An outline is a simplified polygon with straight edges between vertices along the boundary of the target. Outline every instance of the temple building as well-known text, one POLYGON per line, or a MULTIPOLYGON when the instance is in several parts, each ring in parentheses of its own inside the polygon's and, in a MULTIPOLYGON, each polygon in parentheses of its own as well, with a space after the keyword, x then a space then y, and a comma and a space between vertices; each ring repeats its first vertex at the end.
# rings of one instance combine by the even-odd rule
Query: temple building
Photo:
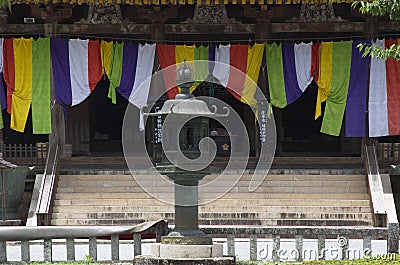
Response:
MULTIPOLYGON (((399 22, 362 15, 351 1, 301 0, 113 0, 13 1, 10 9, 0 9, 0 31, 2 35, 2 58, 3 158, 20 164, 33 163, 46 168, 46 156, 53 153, 46 143, 57 143, 61 178, 56 182, 54 207, 42 223, 58 225, 95 224, 127 224, 155 218, 139 207, 142 197, 128 197, 140 193, 128 174, 123 155, 123 124, 126 107, 130 104, 136 105, 135 120, 137 133, 144 131, 143 138, 132 139, 139 142, 145 140, 148 153, 155 163, 163 160, 160 141, 161 119, 148 117, 146 124, 140 124, 142 107, 149 101, 159 107, 177 93, 177 81, 164 73, 161 78, 150 80, 153 74, 179 63, 201 60, 206 64, 193 63, 196 81, 191 93, 221 100, 233 108, 243 120, 248 134, 249 156, 248 170, 252 171, 259 160, 261 147, 268 136, 263 125, 273 115, 276 128, 276 151, 270 174, 259 189, 247 199, 257 201, 254 209, 246 210, 245 205, 229 208, 219 207, 217 203, 201 208, 200 224, 317 225, 385 225, 385 218, 375 212, 369 191, 371 187, 364 170, 370 166, 365 154, 371 151, 367 146, 374 146, 374 159, 380 163, 382 172, 389 172, 389 163, 397 163, 399 155, 400 118, 396 102, 400 99, 399 63, 390 59, 385 61, 363 56, 359 44, 389 46, 398 42, 399 22), (228 71, 215 68, 212 62, 224 63, 242 72, 246 78, 237 81, 228 71), (88 207, 75 216, 68 213, 79 198, 87 201, 88 207), (254 86, 246 82, 254 82, 270 103, 270 107, 261 104, 254 86), (94 200, 109 199, 110 213, 94 200), (278 209, 282 200, 288 202, 286 209, 278 209), (100 188, 111 184, 110 195, 100 188), (154 97, 154 90, 163 91, 162 97, 154 97), (210 212, 223 212, 220 220, 210 212), (243 213, 236 221, 233 213, 243 213), (78 192, 86 193, 89 197, 79 197, 78 192), (91 191, 83 189, 90 184, 91 191)), ((198 141, 202 135, 211 135, 217 145, 216 165, 223 169, 230 156, 229 132, 218 122, 207 120, 205 133, 186 130, 180 142, 187 148, 198 148, 198 141)), ((240 183, 224 199, 240 201, 247 196, 240 183)), ((163 214, 157 209, 158 217, 169 219, 172 209, 168 206, 163 214)), ((146 197, 149 205, 162 205, 146 197)))

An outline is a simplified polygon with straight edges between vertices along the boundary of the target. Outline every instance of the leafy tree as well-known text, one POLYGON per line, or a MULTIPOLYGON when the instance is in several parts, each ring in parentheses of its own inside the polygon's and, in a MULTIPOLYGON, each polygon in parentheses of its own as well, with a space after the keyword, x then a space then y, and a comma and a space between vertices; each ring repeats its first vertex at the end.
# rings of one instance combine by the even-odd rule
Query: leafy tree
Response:
POLYGON ((11 4, 10 0, 0 0, 0 7, 8 7, 11 12, 11 4))
MULTIPOLYGON (((379 0, 367 1, 361 0, 363 1, 357 1, 352 4, 352 7, 355 8, 359 7, 360 12, 363 14, 367 14, 371 15, 375 17, 383 17, 387 16, 391 20, 400 20, 400 0, 379 0)), ((382 48, 374 46, 369 46, 363 44, 359 45, 360 52, 364 47, 363 56, 375 56, 378 58, 386 59, 387 58, 393 58, 400 61, 400 45, 393 45, 388 48, 382 48)))

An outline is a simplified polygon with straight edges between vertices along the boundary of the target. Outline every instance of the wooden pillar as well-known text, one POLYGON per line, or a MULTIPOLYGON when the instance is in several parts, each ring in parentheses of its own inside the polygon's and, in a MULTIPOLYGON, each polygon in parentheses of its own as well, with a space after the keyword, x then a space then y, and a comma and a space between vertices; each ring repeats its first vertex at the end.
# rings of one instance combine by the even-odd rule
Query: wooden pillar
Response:
MULTIPOLYGON (((5 7, 1 8, 0 9, 0 25, 5 24, 7 24, 8 15, 8 11, 7 8, 3 8, 5 7)), ((3 158, 4 152, 4 137, 3 132, 4 134, 4 129, 0 129, 0 158, 3 158)), ((0 100, 0 111, 2 111, 2 105, 0 100)), ((4 120, 2 116, 3 122, 4 125, 4 120)), ((5 93, 5 91, 2 92, 5 93)))
POLYGON ((151 39, 155 41, 164 40, 165 36, 165 24, 162 22, 155 22, 151 24, 151 39))
POLYGON ((268 39, 271 35, 271 23, 270 21, 266 21, 261 23, 256 23, 255 28, 255 35, 256 39, 260 39, 264 40, 268 39))

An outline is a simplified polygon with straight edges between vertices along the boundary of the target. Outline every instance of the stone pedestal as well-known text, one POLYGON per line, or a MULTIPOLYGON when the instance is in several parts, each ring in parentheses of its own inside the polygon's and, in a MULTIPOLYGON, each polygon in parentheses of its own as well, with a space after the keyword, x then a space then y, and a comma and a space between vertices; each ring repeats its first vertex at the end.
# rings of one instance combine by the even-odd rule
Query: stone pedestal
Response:
POLYGON ((165 259, 178 259, 182 258, 186 259, 201 258, 215 258, 223 256, 223 247, 221 244, 207 245, 189 245, 167 244, 151 244, 151 252, 150 256, 157 257, 165 259))
POLYGON ((235 257, 223 257, 223 244, 203 245, 190 245, 168 244, 157 243, 151 245, 150 254, 149 256, 139 256, 135 257, 134 264, 137 265, 235 265, 236 263, 235 257))

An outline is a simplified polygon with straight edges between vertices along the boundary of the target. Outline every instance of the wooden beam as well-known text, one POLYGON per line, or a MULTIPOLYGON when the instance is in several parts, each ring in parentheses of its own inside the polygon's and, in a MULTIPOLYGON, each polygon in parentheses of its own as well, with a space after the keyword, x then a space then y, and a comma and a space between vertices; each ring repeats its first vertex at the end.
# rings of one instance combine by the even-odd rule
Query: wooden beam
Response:
POLYGON ((227 25, 227 24, 220 25, 198 24, 168 24, 164 26, 167 34, 203 34, 214 35, 223 34, 249 34, 255 32, 255 24, 231 24, 227 25))
MULTIPOLYGON (((152 24, 136 24, 132 23, 112 24, 57 24, 57 31, 53 34, 76 35, 99 35, 120 36, 126 35, 135 36, 151 36, 152 28, 152 24)), ((271 23, 271 34, 286 33, 315 33, 322 32, 364 33, 368 22, 328 22, 322 23, 312 22, 310 23, 271 23)), ((219 34, 239 35, 242 34, 253 34, 261 30, 254 24, 216 24, 212 25, 208 24, 165 24, 165 34, 179 34, 202 35, 206 34, 215 36, 219 34)), ((13 34, 17 36, 30 35, 42 35, 46 33, 46 24, 0 24, 0 32, 3 34, 13 34)), ((392 21, 380 21, 375 24, 378 30, 375 34, 392 32, 395 33, 400 31, 400 22, 392 21)), ((268 26, 268 24, 262 23, 258 26, 268 26)))
MULTIPOLYGON (((125 23, 123 24, 61 24, 57 25, 57 34, 85 35, 97 35, 95 34, 104 35, 150 35, 150 24, 141 24, 125 23)), ((0 32, 3 34, 14 34, 18 36, 25 35, 41 35, 45 34, 46 30, 46 24, 0 24, 0 32)))
POLYGON ((364 32, 364 22, 321 22, 323 23, 315 22, 299 23, 295 23, 272 23, 271 28, 271 33, 288 33, 292 32, 296 33, 319 32, 364 32))
POLYGON ((87 34, 116 35, 150 35, 150 24, 142 24, 126 23, 121 24, 58 24, 58 33, 61 34, 83 35, 87 34))
POLYGON ((399 32, 400 30, 400 22, 398 21, 389 21, 383 22, 383 21, 378 24, 378 28, 379 32, 399 32))
POLYGON ((0 30, 1 34, 14 34, 18 36, 23 35, 37 35, 44 34, 45 32, 44 28, 44 24, 0 24, 0 30))

